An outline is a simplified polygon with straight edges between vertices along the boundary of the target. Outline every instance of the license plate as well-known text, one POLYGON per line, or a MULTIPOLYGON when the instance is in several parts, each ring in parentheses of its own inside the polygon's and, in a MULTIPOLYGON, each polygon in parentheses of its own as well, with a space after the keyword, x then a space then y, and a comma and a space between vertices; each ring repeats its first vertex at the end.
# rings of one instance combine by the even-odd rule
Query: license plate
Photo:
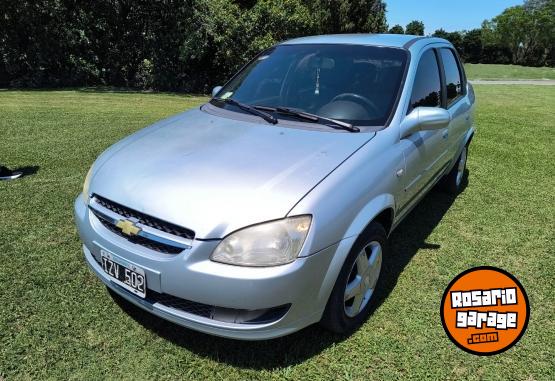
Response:
POLYGON ((111 253, 101 249, 101 264, 104 271, 107 274, 112 278, 112 281, 141 298, 145 298, 146 294, 146 278, 144 270, 119 258, 117 258, 111 253))

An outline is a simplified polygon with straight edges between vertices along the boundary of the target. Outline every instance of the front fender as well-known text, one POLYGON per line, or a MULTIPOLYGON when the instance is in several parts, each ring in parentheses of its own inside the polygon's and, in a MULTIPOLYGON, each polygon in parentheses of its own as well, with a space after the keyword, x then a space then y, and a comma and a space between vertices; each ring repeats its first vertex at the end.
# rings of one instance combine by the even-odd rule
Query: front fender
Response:
MULTIPOLYGON (((340 207, 336 209, 345 210, 345 212, 337 216, 335 208, 331 209, 335 211, 331 215, 327 214, 314 214, 311 230, 305 242, 303 250, 299 256, 305 256, 314 255, 325 248, 352 237, 356 238, 362 233, 369 223, 386 210, 395 211, 395 204, 394 195, 387 193, 383 193, 374 197, 361 207, 355 208, 350 207, 356 214, 349 215, 346 210, 340 207)), ((310 212, 301 209, 292 211, 291 215, 311 214, 310 212)), ((384 227, 389 230, 394 219, 394 212, 388 215, 389 225, 384 227)))
MULTIPOLYGON (((360 211, 356 216, 346 231, 345 237, 338 243, 333 257, 322 283, 318 297, 321 305, 325 306, 336 282, 340 271, 352 247, 360 235, 366 228, 371 221, 372 221, 384 211, 389 209, 394 210, 395 204, 393 195, 389 194, 381 194, 374 198, 364 207, 360 211)), ((392 220, 395 216, 391 215, 392 220)))
MULTIPOLYGON (((380 194, 374 198, 363 207, 355 217, 345 233, 345 237, 357 236, 363 232, 367 225, 379 215, 379 214, 388 209, 395 210, 395 200, 393 195, 388 193, 384 194, 380 194)), ((392 222, 394 216, 392 216, 392 222)))

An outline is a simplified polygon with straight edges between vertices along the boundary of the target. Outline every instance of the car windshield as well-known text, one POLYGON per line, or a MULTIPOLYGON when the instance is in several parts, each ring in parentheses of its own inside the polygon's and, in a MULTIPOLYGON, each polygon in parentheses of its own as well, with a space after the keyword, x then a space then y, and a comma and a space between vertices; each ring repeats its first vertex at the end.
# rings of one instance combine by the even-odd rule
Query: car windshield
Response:
MULTIPOLYGON (((285 107, 362 126, 381 126, 385 124, 390 115, 399 91, 408 55, 405 49, 357 45, 333 44, 301 44, 297 45, 279 45, 264 52, 245 67, 217 93, 216 98, 229 99, 253 106, 263 106, 272 108, 285 107)), ((212 104, 218 107, 228 108, 240 111, 229 102, 224 103, 213 100, 212 104)), ((291 118, 292 116, 279 115, 279 118, 291 118)))

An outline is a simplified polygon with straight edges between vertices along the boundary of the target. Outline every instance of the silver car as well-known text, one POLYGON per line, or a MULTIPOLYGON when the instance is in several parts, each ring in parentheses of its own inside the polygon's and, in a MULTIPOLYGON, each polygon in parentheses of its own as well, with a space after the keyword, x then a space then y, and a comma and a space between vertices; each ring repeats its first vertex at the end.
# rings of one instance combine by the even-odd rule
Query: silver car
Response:
POLYGON ((154 124, 114 144, 97 159, 86 177, 83 192, 75 201, 75 217, 88 266, 113 293, 162 318, 201 332, 232 338, 254 340, 283 336, 317 322, 338 333, 351 332, 367 318, 380 280, 383 259, 396 257, 386 249, 388 236, 418 202, 438 181, 449 192, 457 193, 463 183, 468 146, 473 136, 474 95, 454 47, 444 39, 399 35, 356 35, 309 36, 281 43, 259 54, 222 87, 215 87, 209 103, 154 124))

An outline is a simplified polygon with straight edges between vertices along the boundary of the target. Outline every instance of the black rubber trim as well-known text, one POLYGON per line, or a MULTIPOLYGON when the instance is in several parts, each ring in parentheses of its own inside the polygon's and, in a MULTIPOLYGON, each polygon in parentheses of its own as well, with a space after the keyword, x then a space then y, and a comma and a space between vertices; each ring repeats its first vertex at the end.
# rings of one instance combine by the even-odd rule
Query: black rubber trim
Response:
POLYGON ((399 103, 405 88, 406 81, 408 73, 412 58, 411 52, 407 49, 405 49, 407 54, 407 58, 405 64, 404 72, 397 92, 396 98, 394 102, 389 116, 384 125, 383 129, 387 128, 390 124, 396 114, 398 110, 399 103))
POLYGON ((446 78, 444 64, 440 51, 441 48, 432 48, 434 51, 436 58, 436 62, 438 63, 438 67, 440 74, 441 100, 440 100, 442 108, 447 109, 447 97, 446 78))
POLYGON ((421 37, 416 37, 409 41, 403 45, 403 48, 407 49, 409 48, 415 43, 420 40, 428 38, 429 37, 423 36, 419 36, 421 37))

